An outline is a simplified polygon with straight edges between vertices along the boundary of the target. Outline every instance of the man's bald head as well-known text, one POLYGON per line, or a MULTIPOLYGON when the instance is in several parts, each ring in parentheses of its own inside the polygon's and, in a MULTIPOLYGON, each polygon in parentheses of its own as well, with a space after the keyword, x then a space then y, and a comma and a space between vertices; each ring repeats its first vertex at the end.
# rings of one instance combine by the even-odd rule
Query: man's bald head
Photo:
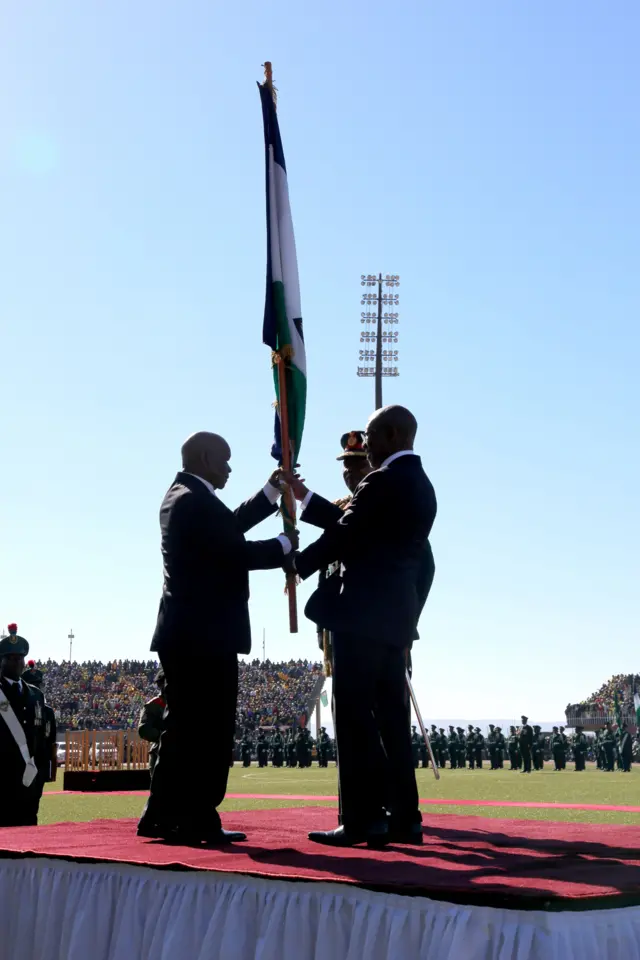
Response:
POLYGON ((184 443, 181 449, 182 465, 183 471, 196 475, 208 481, 217 489, 222 489, 226 484, 231 468, 228 462, 231 456, 230 447, 223 437, 213 433, 203 431, 192 434, 184 443))
POLYGON ((369 461, 375 469, 379 468, 388 457, 395 453, 406 450, 412 450, 417 432, 417 421, 413 414, 406 408, 399 405, 390 405, 375 412, 370 418, 367 425, 365 439, 369 461))

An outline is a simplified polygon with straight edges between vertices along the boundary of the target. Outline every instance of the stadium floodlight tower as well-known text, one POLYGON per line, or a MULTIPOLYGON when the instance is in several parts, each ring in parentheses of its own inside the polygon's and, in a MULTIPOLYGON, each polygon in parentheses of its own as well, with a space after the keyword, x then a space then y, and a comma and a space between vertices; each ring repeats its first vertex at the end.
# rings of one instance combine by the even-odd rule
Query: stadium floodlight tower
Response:
POLYGON ((396 308, 399 302, 399 294, 393 290, 400 286, 399 275, 370 275, 361 275, 361 287, 378 288, 374 291, 361 292, 361 306, 365 308, 360 315, 361 328, 360 343, 365 345, 359 352, 359 364, 357 372, 358 377, 373 377, 375 390, 375 410, 379 409, 383 406, 382 391, 382 377, 398 377, 398 350, 387 346, 383 348, 384 344, 397 344, 399 316, 396 308))

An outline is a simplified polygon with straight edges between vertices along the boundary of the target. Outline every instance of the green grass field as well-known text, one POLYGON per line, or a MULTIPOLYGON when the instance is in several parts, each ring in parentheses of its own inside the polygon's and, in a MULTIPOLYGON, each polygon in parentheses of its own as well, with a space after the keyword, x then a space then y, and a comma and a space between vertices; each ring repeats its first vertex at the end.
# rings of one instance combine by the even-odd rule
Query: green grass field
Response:
MULTIPOLYGON (((565 772, 556 773, 548 763, 545 770, 526 775, 506 770, 499 771, 443 770, 440 781, 436 782, 430 769, 417 771, 420 797, 447 800, 488 800, 493 805, 484 807, 449 804, 428 804, 422 808, 424 814, 443 813, 493 817, 596 823, 640 824, 640 814, 618 811, 587 811, 539 808, 501 807, 504 802, 570 803, 640 806, 640 767, 634 766, 631 774, 600 772, 590 763, 584 773, 575 773, 571 764, 565 772)), ((302 801, 290 800, 291 795, 309 795, 330 798, 337 793, 336 767, 303 769, 259 769, 255 764, 248 770, 237 764, 230 771, 228 793, 233 794, 274 794, 283 799, 258 800, 245 797, 225 800, 223 810, 257 809, 326 804, 333 807, 331 799, 302 801)), ((64 821, 88 821, 101 818, 139 817, 144 801, 141 796, 79 795, 45 795, 40 806, 39 822, 43 824, 64 821)), ((47 792, 63 789, 61 773, 56 784, 47 784, 47 792)))

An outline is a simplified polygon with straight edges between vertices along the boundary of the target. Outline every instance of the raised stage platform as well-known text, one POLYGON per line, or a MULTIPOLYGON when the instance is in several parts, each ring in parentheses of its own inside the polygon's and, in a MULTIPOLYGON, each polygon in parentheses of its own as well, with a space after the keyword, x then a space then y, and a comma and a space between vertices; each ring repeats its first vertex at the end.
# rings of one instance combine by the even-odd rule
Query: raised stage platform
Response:
POLYGON ((325 849, 306 840, 309 829, 328 829, 336 823, 334 809, 298 808, 236 812, 225 816, 225 827, 247 831, 248 842, 217 850, 187 848, 135 837, 135 821, 100 821, 0 830, 0 957, 45 960, 193 960, 294 960, 393 960, 404 957, 438 960, 640 960, 640 827, 439 815, 426 817, 424 847, 390 847, 383 851, 325 849))

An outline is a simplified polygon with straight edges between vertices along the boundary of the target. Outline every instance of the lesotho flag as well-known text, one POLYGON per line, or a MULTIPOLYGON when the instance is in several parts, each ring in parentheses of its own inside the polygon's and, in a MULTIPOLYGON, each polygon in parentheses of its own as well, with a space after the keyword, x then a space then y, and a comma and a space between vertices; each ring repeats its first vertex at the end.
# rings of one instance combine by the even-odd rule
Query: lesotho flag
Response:
MULTIPOLYGON (((264 125, 266 176, 267 265, 265 308, 263 328, 263 342, 282 358, 285 366, 286 402, 291 463, 297 463, 303 432, 306 402, 306 361, 296 252, 288 189, 286 166, 272 89, 266 82, 259 85, 264 125)), ((282 463, 281 399, 277 367, 274 363, 274 379, 277 400, 274 443, 271 454, 282 463)))

